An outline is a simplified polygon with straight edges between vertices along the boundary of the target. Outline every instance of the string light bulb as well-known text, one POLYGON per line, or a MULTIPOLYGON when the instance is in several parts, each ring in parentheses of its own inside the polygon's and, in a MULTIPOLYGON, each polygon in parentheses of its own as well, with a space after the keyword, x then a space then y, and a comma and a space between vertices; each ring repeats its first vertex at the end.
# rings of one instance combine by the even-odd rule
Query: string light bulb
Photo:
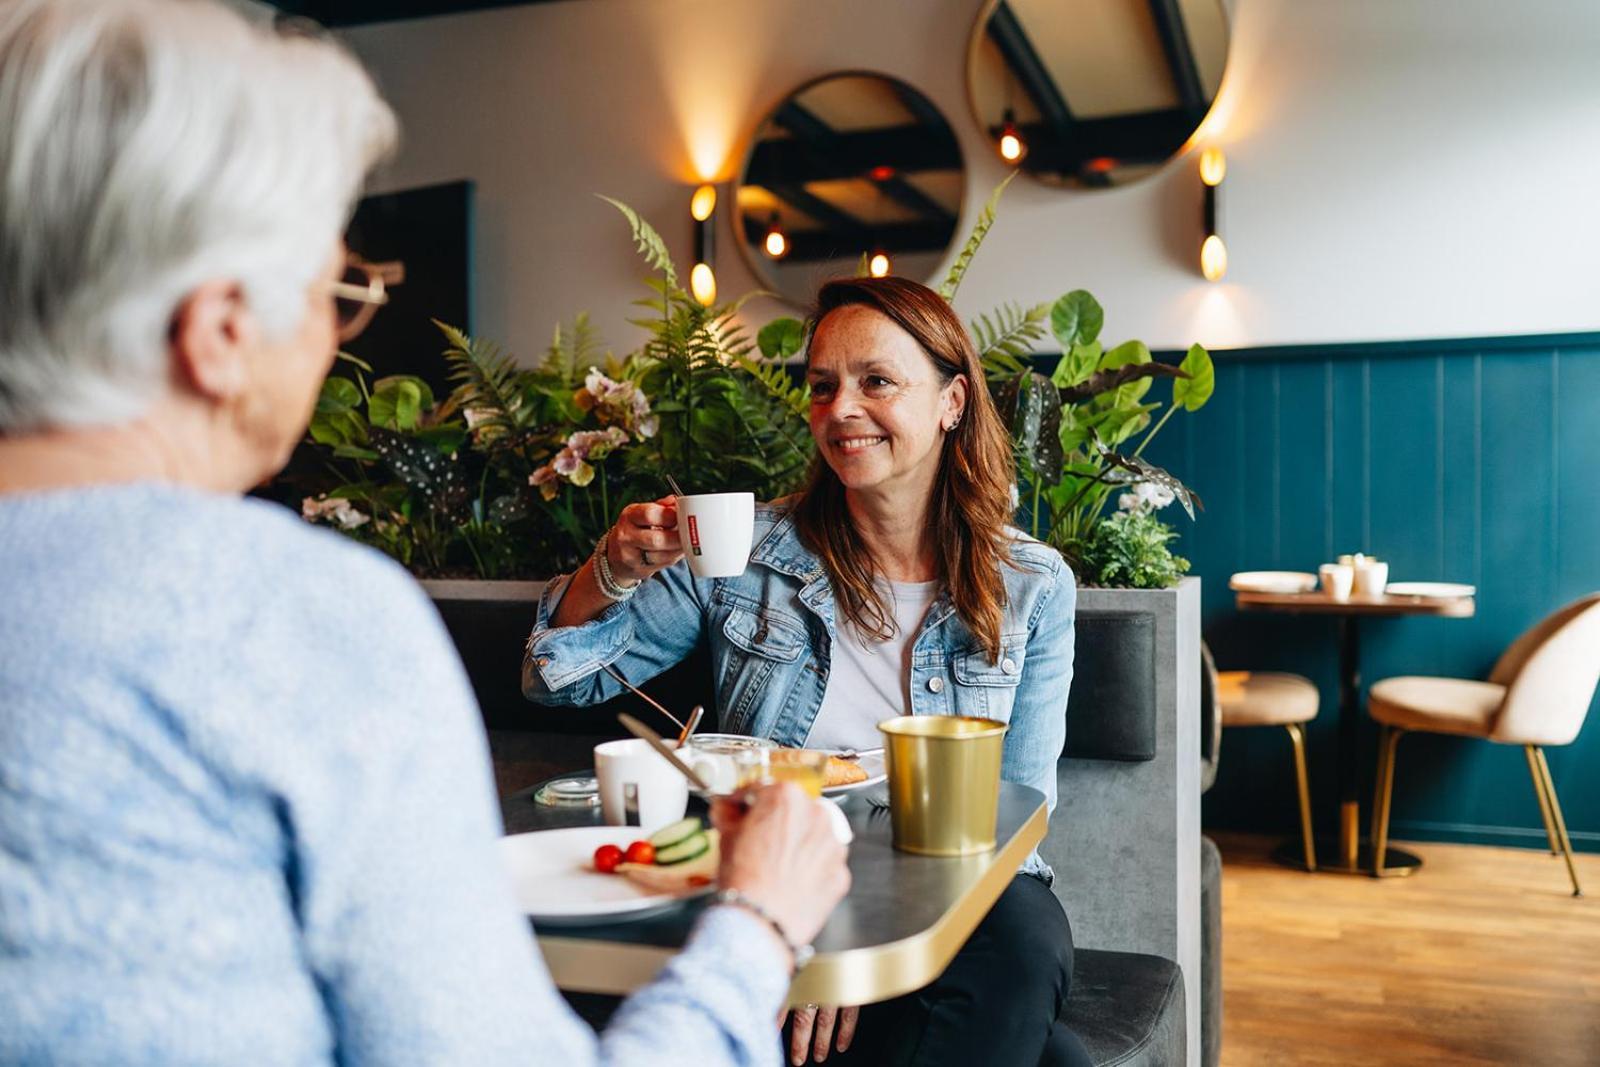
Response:
POLYGON ((1027 147, 1016 125, 1013 112, 1008 107, 1004 114, 1004 120, 997 147, 1001 156, 1007 163, 1016 163, 1023 159, 1027 153, 1027 147))
POLYGON ((768 230, 765 236, 763 245, 766 255, 775 260, 783 257, 789 252, 789 242, 781 228, 778 215, 775 211, 771 217, 768 230))
POLYGON ((870 276, 876 278, 886 277, 890 274, 892 265, 889 257, 884 251, 876 251, 870 257, 868 267, 870 276))

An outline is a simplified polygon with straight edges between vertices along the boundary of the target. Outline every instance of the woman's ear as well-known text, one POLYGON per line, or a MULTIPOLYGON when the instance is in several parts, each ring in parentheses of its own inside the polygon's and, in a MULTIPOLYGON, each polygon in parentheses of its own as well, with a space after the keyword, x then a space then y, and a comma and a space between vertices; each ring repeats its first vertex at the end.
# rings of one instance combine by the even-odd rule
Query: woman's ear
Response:
POLYGON ((941 416, 941 427, 946 432, 951 432, 957 427, 964 416, 968 398, 969 382, 966 374, 958 374, 946 386, 943 392, 944 401, 941 416))
POLYGON ((255 337, 255 322, 244 300, 241 287, 235 282, 220 280, 203 283, 185 297, 172 318, 169 340, 175 380, 201 396, 218 402, 234 398, 247 390, 250 382, 249 352, 255 337))

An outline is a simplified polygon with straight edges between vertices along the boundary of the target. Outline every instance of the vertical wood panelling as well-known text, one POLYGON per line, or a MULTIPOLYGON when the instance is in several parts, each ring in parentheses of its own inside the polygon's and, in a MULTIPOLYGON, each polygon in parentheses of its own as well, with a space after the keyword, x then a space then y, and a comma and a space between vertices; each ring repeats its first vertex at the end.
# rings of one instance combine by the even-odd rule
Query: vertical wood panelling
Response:
MULTIPOLYGON (((1485 340, 1478 351, 1456 342, 1341 347, 1326 354, 1228 353, 1219 357, 1217 393, 1209 406, 1150 454, 1202 492, 1207 508, 1196 525, 1177 517, 1183 551, 1205 583, 1206 634, 1223 666, 1291 670, 1311 676, 1322 691, 1324 712, 1311 729, 1313 788, 1322 828, 1331 828, 1337 690, 1332 626, 1325 621, 1239 614, 1225 585, 1235 570, 1277 568, 1312 570, 1338 552, 1366 550, 1390 559, 1393 578, 1469 581, 1479 587, 1478 615, 1472 620, 1410 619, 1364 623, 1364 681, 1407 672, 1481 678, 1520 631, 1567 600, 1600 587, 1600 338, 1538 348, 1523 339, 1485 340)), ((1394 817, 1397 834, 1534 845, 1543 832, 1520 751, 1461 739, 1414 736, 1402 745, 1394 817)), ((1219 781, 1206 800, 1207 823, 1221 827, 1283 831, 1292 827, 1292 786, 1281 731, 1235 731, 1226 737, 1219 781)), ((1600 851, 1600 777, 1582 771, 1600 761, 1600 714, 1595 714, 1573 746, 1549 753, 1576 845, 1600 851)), ((1371 750, 1360 755, 1370 775, 1371 750)))

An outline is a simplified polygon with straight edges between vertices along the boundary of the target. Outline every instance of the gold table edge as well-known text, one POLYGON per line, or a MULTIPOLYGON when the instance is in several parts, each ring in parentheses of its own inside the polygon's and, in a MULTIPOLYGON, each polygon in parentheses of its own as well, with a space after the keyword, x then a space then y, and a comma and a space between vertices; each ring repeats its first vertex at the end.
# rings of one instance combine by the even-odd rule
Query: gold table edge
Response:
MULTIPOLYGON (((872 947, 818 953, 790 986, 787 1002, 792 1005, 810 1002, 861 1005, 887 1000, 926 986, 942 972, 1002 893, 1028 854, 1045 838, 1049 817, 1044 799, 996 855, 987 869, 933 925, 909 937, 872 947)), ((680 949, 539 934, 536 938, 555 985, 567 991, 625 996, 648 984, 680 949)))

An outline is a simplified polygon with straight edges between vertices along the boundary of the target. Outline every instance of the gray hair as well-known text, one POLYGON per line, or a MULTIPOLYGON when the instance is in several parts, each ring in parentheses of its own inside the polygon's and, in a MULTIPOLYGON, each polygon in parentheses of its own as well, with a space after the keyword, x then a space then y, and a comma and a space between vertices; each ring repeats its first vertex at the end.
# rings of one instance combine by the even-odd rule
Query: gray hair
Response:
POLYGON ((396 122, 358 62, 334 43, 303 34, 281 35, 209 0, 7 0, 0 4, 0 434, 123 422, 137 417, 168 388, 168 341, 173 315, 187 294, 209 279, 237 281, 269 338, 290 336, 304 319, 306 292, 344 226, 368 169, 391 149, 396 122))

